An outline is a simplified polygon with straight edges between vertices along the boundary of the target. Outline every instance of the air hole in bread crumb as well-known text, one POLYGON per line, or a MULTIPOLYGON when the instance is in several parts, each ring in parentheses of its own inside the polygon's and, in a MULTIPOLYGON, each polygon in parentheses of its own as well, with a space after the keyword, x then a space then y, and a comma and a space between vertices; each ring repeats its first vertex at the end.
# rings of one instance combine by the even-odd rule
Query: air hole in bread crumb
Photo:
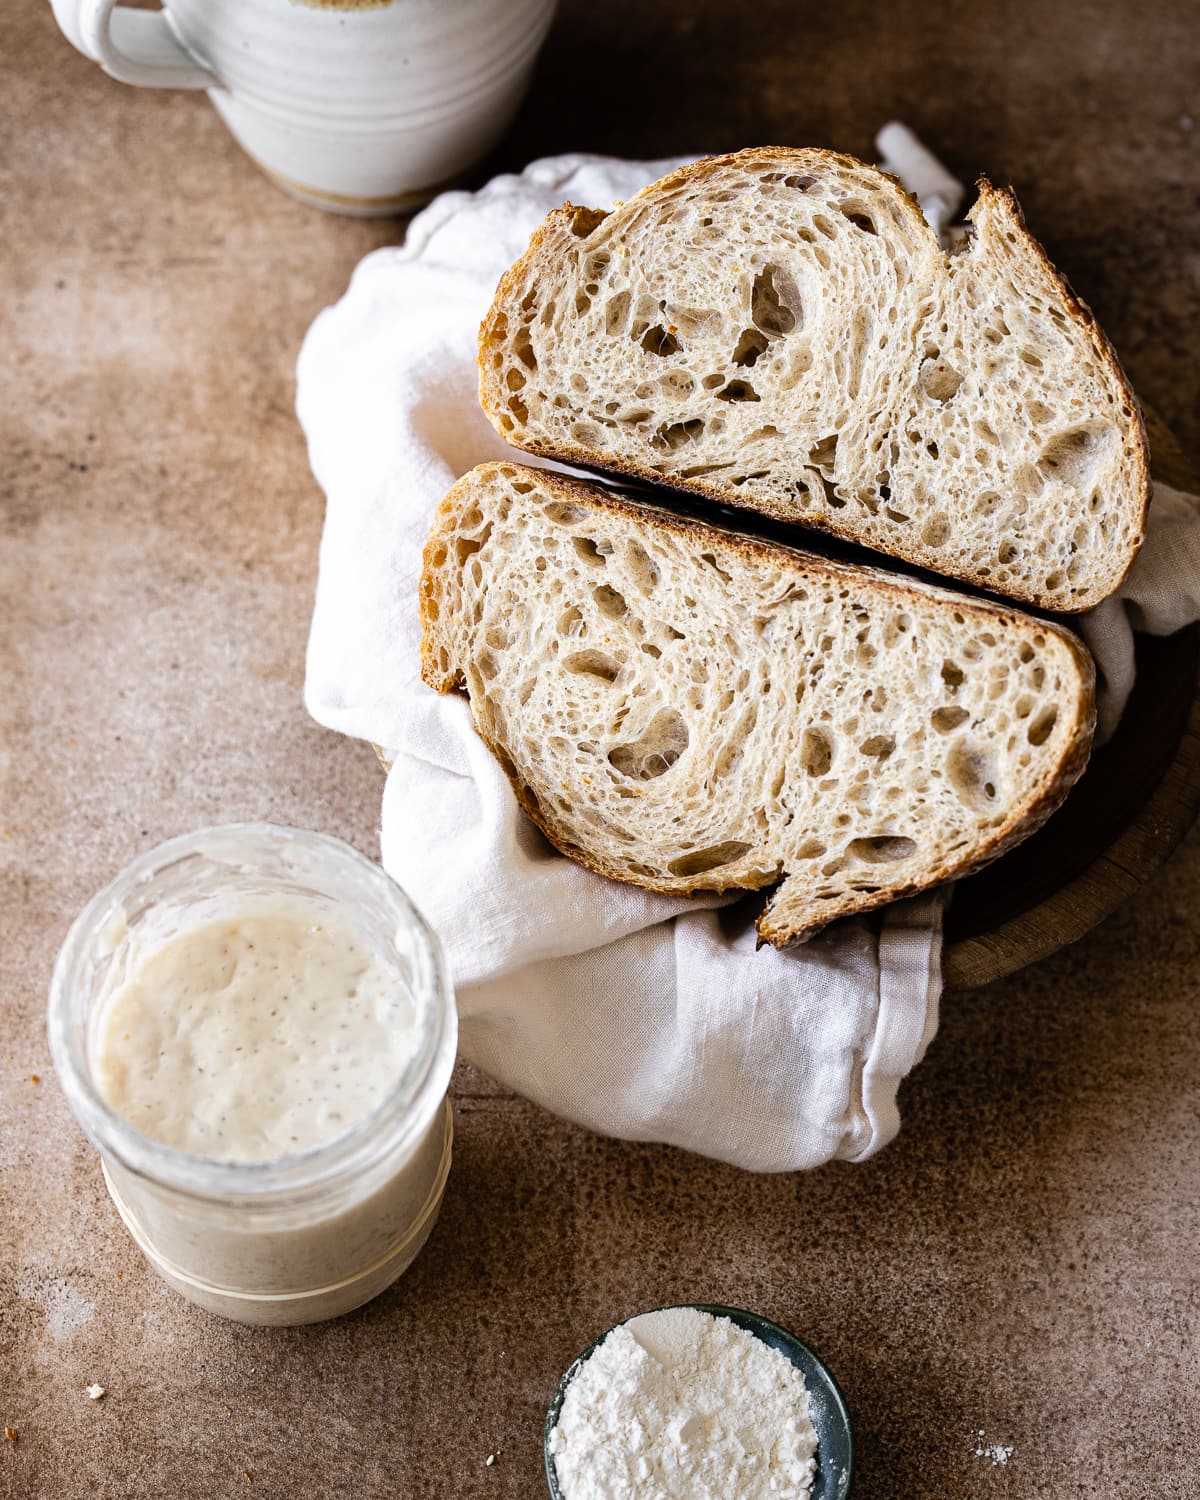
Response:
POLYGON ((520 330, 514 342, 514 352, 528 370, 533 371, 537 370, 537 362, 527 330, 520 330))
POLYGON ((1060 433, 1047 442, 1038 461, 1037 468, 1043 475, 1050 474, 1072 487, 1089 488, 1097 477, 1097 471, 1105 462, 1112 444, 1112 433, 1110 429, 1094 425, 1080 427, 1060 433))
POLYGON ((835 467, 838 442, 838 434, 834 433, 821 438, 810 451, 809 460, 813 465, 826 470, 831 470, 835 467))
POLYGON ((626 600, 617 590, 606 585, 601 585, 593 589, 593 598, 600 612, 609 618, 614 619, 620 618, 626 614, 627 608, 626 600))
POLYGON ((563 660, 563 669, 575 675, 593 676, 609 683, 614 682, 620 671, 620 663, 606 653, 593 649, 573 653, 563 660))
POLYGON ((944 358, 939 357, 934 359, 927 359, 922 363, 918 375, 918 384, 925 395, 939 404, 945 404, 955 396, 962 384, 963 378, 962 374, 944 358))
POLYGON ((935 548, 943 546, 949 538, 951 529, 948 518, 944 514, 939 512, 929 518, 922 531, 922 540, 925 545, 935 548))
POLYGON ((609 752, 608 759, 616 770, 632 779, 644 781, 656 778, 666 773, 678 760, 689 744, 689 733, 686 723, 676 709, 666 708, 655 715, 646 732, 639 740, 615 747, 609 752))
POLYGON ((754 277, 751 293, 751 321, 769 340, 784 336, 803 326, 803 307, 798 288, 792 277, 778 265, 768 264, 754 277))
POLYGON ((951 785, 965 803, 976 808, 985 807, 996 798, 997 775, 988 756, 961 739, 951 749, 947 762, 947 774, 951 785))
POLYGON ((944 683, 954 692, 964 680, 964 672, 953 660, 945 659, 942 665, 940 674, 944 683))
POLYGON ((798 860, 809 860, 821 857, 826 853, 826 846, 817 839, 810 838, 804 841, 791 857, 798 860))
POLYGON ((870 863, 894 862, 910 858, 918 850, 915 841, 908 837, 895 835, 879 835, 854 839, 848 844, 846 852, 849 857, 870 863))
POLYGON ((560 615, 557 625, 558 634, 572 638, 579 637, 586 633, 586 626, 580 610, 572 604, 560 615))
POLYGON ((874 221, 866 211, 865 206, 856 201, 848 200, 838 205, 841 212, 850 223, 863 232, 872 235, 877 233, 874 221))
POLYGON ((466 563, 467 559, 480 550, 480 542, 460 536, 456 541, 456 549, 457 559, 460 567, 466 563))
POLYGON ((883 761, 887 759, 895 749, 895 739, 887 735, 875 735, 864 741, 858 748, 863 755, 883 761))
POLYGON ((626 290, 617 293, 608 300, 605 309, 605 331, 608 336, 615 336, 624 330, 628 321, 632 297, 630 291, 626 290))
POLYGON ((641 346, 646 352, 664 357, 676 353, 680 347, 680 342, 673 334, 661 325, 655 325, 647 330, 641 340, 641 346))
MULTIPOLYGON (((589 513, 585 508, 567 503, 556 501, 549 501, 542 506, 543 512, 550 521, 567 526, 574 525, 588 518, 589 513)), ((519 493, 529 493, 532 487, 526 486, 519 493)))
POLYGON ((708 848, 694 851, 670 862, 668 869, 672 875, 684 877, 703 874, 734 862, 749 852, 751 846, 745 842, 731 840, 708 848))
POLYGON ((722 390, 718 392, 717 399, 729 402, 758 402, 760 398, 756 390, 749 382, 741 380, 733 380, 722 390))
POLYGON ((590 537, 572 537, 575 550, 580 560, 591 566, 600 567, 606 566, 606 556, 612 553, 612 544, 605 542, 598 543, 590 537))
POLYGON ((943 706, 935 710, 931 716, 931 723, 937 732, 948 733, 957 728, 969 718, 968 710, 960 706, 943 706))
POLYGON ((714 553, 706 552, 701 555, 701 560, 709 566, 721 579, 723 583, 728 584, 733 580, 729 573, 719 566, 714 553))
POLYGON ((696 418, 685 421, 660 425, 650 439, 652 446, 661 450, 674 452, 695 441, 703 434, 705 424, 702 419, 696 418))
POLYGON ((801 763, 806 773, 811 777, 818 778, 827 775, 832 765, 834 750, 830 736, 821 728, 808 728, 803 734, 801 746, 801 763))
POLYGON ((1043 745, 1049 737, 1055 725, 1057 718, 1057 707, 1051 704, 1041 711, 1031 724, 1027 736, 1030 743, 1035 746, 1043 745))
MULTIPOLYGON (((741 368, 752 368, 760 356, 768 348, 769 342, 766 336, 754 328, 743 331, 734 350, 733 362, 741 368)), ((714 376, 708 378, 720 384, 724 377, 714 376)))
POLYGON ((677 398, 681 398, 691 394, 695 388, 695 379, 687 370, 673 369, 663 376, 659 383, 665 394, 677 398))

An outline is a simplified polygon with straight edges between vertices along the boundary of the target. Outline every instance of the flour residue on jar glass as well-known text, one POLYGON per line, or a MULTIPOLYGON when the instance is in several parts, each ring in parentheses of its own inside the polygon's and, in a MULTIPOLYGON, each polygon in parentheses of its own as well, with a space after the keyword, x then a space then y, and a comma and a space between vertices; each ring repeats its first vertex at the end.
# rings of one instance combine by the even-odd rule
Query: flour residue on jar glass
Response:
POLYGON ((411 991, 354 933, 317 910, 292 903, 242 911, 187 927, 137 955, 96 1019, 92 1048, 95 1083, 106 1102, 147 1137, 192 1154, 220 1161, 268 1161, 308 1150, 346 1132, 371 1112, 392 1089, 417 1050, 417 1017, 411 991))

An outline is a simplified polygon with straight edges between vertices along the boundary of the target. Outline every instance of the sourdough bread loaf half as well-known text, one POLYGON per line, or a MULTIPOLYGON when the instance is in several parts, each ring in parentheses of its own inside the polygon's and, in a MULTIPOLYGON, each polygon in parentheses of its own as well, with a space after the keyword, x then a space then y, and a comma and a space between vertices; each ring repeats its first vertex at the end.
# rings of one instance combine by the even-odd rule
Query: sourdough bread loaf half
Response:
POLYGON ((803 940, 837 916, 864 911, 977 868, 1032 833, 1057 807, 1087 762, 1094 720, 1092 658, 1069 631, 1003 607, 737 534, 608 495, 595 485, 514 464, 488 464, 461 478, 442 502, 426 545, 420 590, 423 678, 439 692, 466 691, 476 729, 500 762, 525 809, 557 849, 604 875, 665 893, 776 887, 758 923, 760 938, 781 947, 803 940))
POLYGON ((851 158, 824 151, 763 148, 704 160, 672 173, 609 213, 568 206, 550 215, 502 281, 480 333, 481 404, 503 438, 529 452, 660 483, 818 529, 1047 610, 1072 613, 1094 606, 1118 587, 1142 542, 1150 488, 1145 432, 1136 402, 1107 338, 1028 232, 1013 195, 981 181, 967 248, 949 255, 897 180, 851 158))

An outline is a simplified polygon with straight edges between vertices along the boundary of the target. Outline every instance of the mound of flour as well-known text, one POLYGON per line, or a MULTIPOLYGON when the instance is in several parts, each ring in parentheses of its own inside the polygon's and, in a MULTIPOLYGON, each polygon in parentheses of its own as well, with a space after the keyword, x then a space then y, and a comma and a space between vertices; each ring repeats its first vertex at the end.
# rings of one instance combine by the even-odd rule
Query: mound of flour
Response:
POLYGON ((726 1319, 688 1307, 644 1314, 613 1330, 579 1369, 568 1386, 549 1444, 563 1500, 725 1500, 804 1500, 809 1494, 815 1469, 816 1434, 809 1417, 808 1393, 802 1374, 782 1354, 726 1319))

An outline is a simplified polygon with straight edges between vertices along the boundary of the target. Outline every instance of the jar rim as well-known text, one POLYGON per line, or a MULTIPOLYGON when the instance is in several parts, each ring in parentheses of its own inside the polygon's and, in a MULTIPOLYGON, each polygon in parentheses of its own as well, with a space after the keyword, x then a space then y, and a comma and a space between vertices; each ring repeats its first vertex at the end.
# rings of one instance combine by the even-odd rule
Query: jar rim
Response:
POLYGON ((378 864, 334 836, 269 822, 247 822, 208 827, 170 839, 137 856, 91 898, 73 922, 56 960, 50 986, 47 1027, 51 1053, 70 1108, 95 1147, 140 1177, 194 1197, 216 1201, 266 1204, 328 1190, 399 1153, 418 1136, 444 1095, 457 1052, 457 1015, 441 943, 401 886, 378 864), (413 990, 427 989, 432 998, 419 1050, 379 1102, 345 1131, 298 1152, 269 1160, 223 1160, 188 1152, 151 1138, 117 1112, 100 1094, 92 1078, 83 1029, 75 1025, 71 1002, 75 977, 131 894, 186 858, 213 853, 223 843, 251 854, 255 844, 281 853, 290 848, 314 855, 333 869, 362 878, 395 909, 398 930, 409 940, 417 972, 413 990))

